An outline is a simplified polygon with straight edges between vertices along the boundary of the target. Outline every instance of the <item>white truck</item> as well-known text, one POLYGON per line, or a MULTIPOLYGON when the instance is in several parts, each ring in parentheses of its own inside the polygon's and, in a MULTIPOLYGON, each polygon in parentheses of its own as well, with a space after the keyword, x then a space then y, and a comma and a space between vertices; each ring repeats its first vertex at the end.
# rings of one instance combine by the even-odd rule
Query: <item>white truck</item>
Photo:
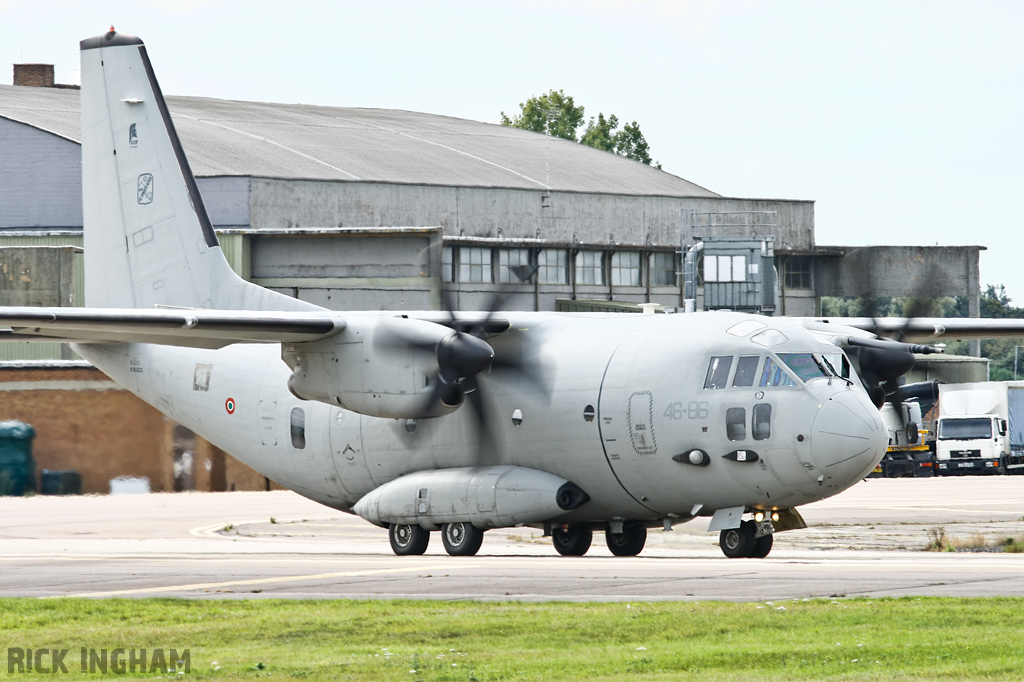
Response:
POLYGON ((939 388, 939 416, 936 423, 935 474, 943 475, 1024 473, 1024 381, 942 384, 939 388))

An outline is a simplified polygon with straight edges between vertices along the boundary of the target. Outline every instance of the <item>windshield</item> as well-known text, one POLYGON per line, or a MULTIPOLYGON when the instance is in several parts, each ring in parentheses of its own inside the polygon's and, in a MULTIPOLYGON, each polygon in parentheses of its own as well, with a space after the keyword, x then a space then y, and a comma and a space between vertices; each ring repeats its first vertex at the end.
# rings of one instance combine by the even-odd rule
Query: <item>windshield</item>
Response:
POLYGON ((952 419, 946 418, 939 421, 938 439, 943 440, 957 440, 986 439, 992 437, 992 423, 990 418, 972 418, 952 419))
POLYGON ((801 380, 806 381, 815 378, 828 376, 828 375, 822 364, 810 353, 783 353, 778 355, 785 363, 801 380))

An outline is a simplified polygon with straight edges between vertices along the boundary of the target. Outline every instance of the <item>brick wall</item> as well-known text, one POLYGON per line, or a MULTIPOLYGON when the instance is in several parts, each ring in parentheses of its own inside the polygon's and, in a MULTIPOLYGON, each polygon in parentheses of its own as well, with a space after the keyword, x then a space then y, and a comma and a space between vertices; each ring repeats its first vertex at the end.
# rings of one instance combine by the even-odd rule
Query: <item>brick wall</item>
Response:
POLYGON ((198 436, 178 425, 94 368, 88 367, 0 367, 0 420, 16 419, 32 425, 36 432, 33 448, 37 478, 42 469, 75 469, 82 475, 84 493, 105 494, 109 492, 109 481, 119 476, 148 477, 153 492, 191 489, 203 491, 266 490, 267 482, 264 477, 198 436), (184 451, 191 455, 191 477, 180 475, 176 486, 174 463, 176 453, 180 462, 184 451))
POLYGON ((50 64, 14 64, 13 85, 19 86, 38 87, 54 87, 54 65, 50 64))

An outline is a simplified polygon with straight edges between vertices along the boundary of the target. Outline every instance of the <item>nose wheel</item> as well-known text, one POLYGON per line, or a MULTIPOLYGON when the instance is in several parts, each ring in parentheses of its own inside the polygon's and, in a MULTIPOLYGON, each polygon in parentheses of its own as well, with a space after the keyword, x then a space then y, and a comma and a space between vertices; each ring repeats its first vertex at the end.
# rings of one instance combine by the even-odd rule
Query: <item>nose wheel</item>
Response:
POLYGON ((743 521, 739 528, 722 530, 720 534, 719 545, 726 557, 733 558, 764 558, 768 556, 773 544, 773 534, 767 534, 757 538, 757 524, 752 521, 743 521))

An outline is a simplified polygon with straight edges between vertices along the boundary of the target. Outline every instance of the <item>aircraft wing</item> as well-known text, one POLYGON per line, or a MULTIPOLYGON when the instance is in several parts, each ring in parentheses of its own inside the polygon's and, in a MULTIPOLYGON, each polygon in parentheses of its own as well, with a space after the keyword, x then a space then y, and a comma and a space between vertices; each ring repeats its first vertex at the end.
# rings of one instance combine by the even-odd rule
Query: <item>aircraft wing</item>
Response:
POLYGON ((345 328, 344 320, 329 312, 266 312, 177 309, 123 309, 56 307, 0 307, 0 327, 10 327, 7 331, 0 329, 0 341, 57 341, 83 343, 135 342, 206 348, 217 348, 235 343, 286 342, 312 341, 332 335, 345 328))
POLYGON ((915 343, 927 343, 945 339, 965 340, 1024 337, 1024 319, 998 318, 859 318, 791 318, 795 322, 812 331, 842 335, 849 335, 851 330, 870 333, 883 337, 894 337, 901 334, 901 340, 915 343))

